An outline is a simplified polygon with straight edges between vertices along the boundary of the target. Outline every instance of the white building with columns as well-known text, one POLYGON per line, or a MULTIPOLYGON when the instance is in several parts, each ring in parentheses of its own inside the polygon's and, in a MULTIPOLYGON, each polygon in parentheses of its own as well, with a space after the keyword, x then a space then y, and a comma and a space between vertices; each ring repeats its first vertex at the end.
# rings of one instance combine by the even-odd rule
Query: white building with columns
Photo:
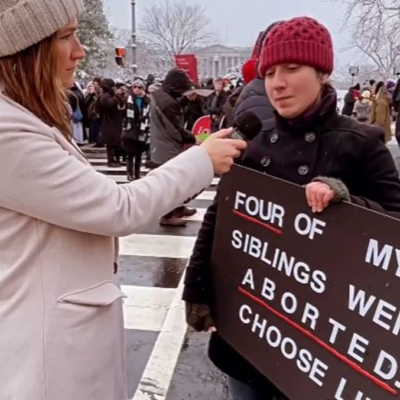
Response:
POLYGON ((228 47, 216 44, 206 48, 198 49, 195 53, 198 63, 198 72, 200 79, 207 78, 215 78, 227 75, 230 71, 241 68, 242 64, 250 58, 253 50, 249 48, 228 47))

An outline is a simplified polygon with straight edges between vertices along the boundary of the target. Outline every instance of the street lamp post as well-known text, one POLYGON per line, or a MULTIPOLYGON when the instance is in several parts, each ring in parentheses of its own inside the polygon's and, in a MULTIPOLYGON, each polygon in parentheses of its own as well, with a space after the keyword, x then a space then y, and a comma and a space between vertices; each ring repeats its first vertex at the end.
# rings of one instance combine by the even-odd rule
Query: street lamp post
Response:
POLYGON ((132 70, 134 75, 136 74, 137 68, 137 48, 136 27, 136 0, 131 0, 132 10, 132 61, 132 70))
POLYGON ((359 75, 359 70, 360 70, 358 66, 351 66, 349 70, 349 73, 352 77, 352 86, 354 86, 354 77, 359 75))

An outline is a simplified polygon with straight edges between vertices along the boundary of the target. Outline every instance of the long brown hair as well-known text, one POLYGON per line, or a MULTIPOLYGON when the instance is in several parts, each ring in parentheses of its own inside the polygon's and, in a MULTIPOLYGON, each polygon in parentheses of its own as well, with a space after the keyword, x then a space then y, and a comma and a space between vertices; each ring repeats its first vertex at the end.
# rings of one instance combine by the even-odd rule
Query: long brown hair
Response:
POLYGON ((30 111, 49 126, 57 128, 69 140, 71 140, 71 130, 68 112, 66 92, 62 85, 61 81, 57 75, 57 61, 55 49, 55 45, 56 35, 54 35, 23 51, 11 56, 0 58, 0 87, 4 94, 30 111))

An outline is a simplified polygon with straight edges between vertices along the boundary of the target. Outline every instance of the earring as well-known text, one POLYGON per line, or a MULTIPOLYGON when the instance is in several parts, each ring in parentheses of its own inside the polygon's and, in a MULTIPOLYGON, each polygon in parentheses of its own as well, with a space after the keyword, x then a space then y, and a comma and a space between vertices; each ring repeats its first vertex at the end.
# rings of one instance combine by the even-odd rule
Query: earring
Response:
POLYGON ((14 64, 13 69, 14 74, 16 75, 17 73, 17 64, 14 64))

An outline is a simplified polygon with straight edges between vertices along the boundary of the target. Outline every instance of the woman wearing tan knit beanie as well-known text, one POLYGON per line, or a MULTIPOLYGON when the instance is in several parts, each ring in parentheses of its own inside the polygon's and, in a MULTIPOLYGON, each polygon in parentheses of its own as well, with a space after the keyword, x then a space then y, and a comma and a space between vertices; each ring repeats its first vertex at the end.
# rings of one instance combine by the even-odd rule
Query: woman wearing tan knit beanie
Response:
POLYGON ((121 292, 115 282, 114 269, 118 248, 115 238, 132 234, 171 210, 209 185, 215 173, 226 173, 246 143, 225 138, 232 133, 228 130, 220 132, 202 146, 191 149, 158 169, 142 180, 121 187, 94 170, 72 140, 67 112, 65 88, 73 86, 75 69, 84 52, 76 36, 78 18, 83 9, 82 0, 0 0, 0 168, 2 172, 0 182, 0 400, 126 400, 125 369, 121 292))

